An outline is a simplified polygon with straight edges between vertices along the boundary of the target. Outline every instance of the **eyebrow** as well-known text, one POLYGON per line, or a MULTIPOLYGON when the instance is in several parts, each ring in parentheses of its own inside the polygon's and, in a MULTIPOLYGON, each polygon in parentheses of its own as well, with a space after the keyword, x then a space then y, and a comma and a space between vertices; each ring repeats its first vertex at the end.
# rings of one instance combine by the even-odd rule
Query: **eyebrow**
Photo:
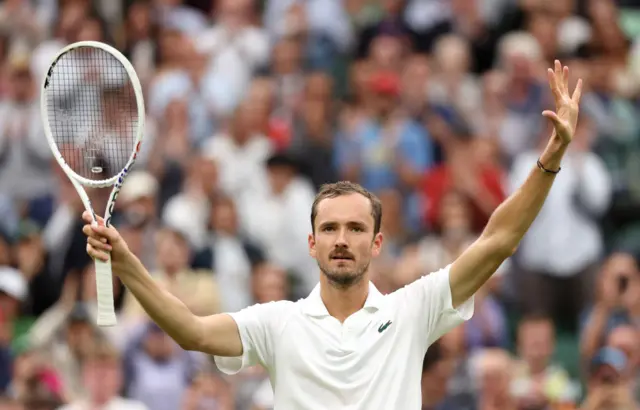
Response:
MULTIPOLYGON (((363 228, 365 231, 368 227, 364 222, 358 221, 349 221, 345 224, 349 227, 354 227, 363 228)), ((341 224, 335 221, 328 221, 321 223, 319 226, 320 229, 328 227, 332 227, 340 225, 341 224)))

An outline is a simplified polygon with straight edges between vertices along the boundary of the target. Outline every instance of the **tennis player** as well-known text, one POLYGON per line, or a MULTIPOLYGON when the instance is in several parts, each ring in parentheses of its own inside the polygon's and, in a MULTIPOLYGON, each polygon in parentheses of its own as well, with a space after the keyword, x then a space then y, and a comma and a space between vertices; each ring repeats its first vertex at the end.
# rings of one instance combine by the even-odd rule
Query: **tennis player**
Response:
POLYGON ((341 409, 360 410, 392 409, 417 410, 421 408, 421 371, 423 358, 429 346, 442 335, 472 316, 474 294, 515 250, 541 208, 560 168, 561 160, 573 137, 577 122, 582 84, 580 79, 572 96, 569 91, 568 68, 555 61, 555 69, 548 69, 548 78, 556 104, 556 112, 545 111, 541 114, 553 123, 554 131, 545 150, 522 187, 496 209, 480 238, 454 262, 388 295, 382 295, 369 280, 370 260, 380 254, 384 239, 380 232, 381 206, 376 197, 353 182, 341 182, 325 186, 320 191, 311 210, 312 232, 308 238, 309 252, 317 261, 321 272, 319 284, 307 298, 294 302, 282 301, 253 305, 238 312, 199 317, 191 313, 180 300, 159 287, 113 227, 92 226, 89 214, 83 216, 87 223, 83 230, 88 237, 87 251, 92 257, 104 260, 110 251, 113 270, 156 323, 183 348, 213 355, 219 368, 225 373, 233 374, 248 366, 259 364, 267 368, 274 391, 276 409, 289 410, 341 409))

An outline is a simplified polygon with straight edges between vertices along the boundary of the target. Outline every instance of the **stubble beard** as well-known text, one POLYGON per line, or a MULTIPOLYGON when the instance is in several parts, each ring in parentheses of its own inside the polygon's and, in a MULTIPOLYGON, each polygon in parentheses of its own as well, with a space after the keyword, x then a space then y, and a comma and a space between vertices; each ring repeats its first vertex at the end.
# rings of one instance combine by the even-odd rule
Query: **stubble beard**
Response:
POLYGON ((369 262, 365 265, 361 267, 357 267, 355 271, 340 272, 336 269, 334 270, 318 262, 318 265, 321 271, 328 280, 328 283, 333 287, 337 289, 346 289, 355 285, 362 281, 368 269, 370 264, 369 262))

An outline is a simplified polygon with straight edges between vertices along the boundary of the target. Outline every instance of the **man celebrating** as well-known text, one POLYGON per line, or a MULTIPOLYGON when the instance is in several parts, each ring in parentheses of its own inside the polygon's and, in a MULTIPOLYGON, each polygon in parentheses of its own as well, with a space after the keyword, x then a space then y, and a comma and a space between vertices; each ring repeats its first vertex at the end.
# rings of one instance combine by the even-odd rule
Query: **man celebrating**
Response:
POLYGON ((220 370, 231 374, 258 363, 267 369, 274 391, 276 409, 350 409, 354 410, 419 409, 421 405, 420 382, 423 358, 428 347, 443 334, 473 315, 473 295, 516 248, 543 205, 576 128, 582 84, 580 80, 572 96, 569 91, 568 68, 555 61, 555 69, 548 69, 549 83, 556 101, 556 112, 545 111, 541 114, 553 123, 554 131, 544 152, 521 188, 496 209, 480 238, 452 264, 388 295, 382 295, 369 280, 370 260, 379 255, 383 242, 380 226, 382 213, 379 199, 356 184, 341 182, 324 186, 317 195, 311 211, 312 232, 308 237, 309 252, 317 261, 321 272, 319 284, 308 297, 297 302, 283 301, 254 305, 235 313, 198 317, 191 313, 182 302, 158 286, 113 227, 92 226, 89 214, 82 215, 88 224, 82 229, 88 237, 87 253, 103 261, 111 254, 112 268, 154 321, 184 348, 214 355, 220 370))

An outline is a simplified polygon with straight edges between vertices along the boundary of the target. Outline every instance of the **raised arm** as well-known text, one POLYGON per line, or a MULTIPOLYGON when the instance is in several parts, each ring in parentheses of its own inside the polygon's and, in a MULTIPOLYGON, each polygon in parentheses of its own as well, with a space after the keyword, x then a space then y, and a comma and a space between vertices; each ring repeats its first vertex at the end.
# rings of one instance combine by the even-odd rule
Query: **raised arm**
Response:
POLYGON ((88 223, 82 229, 88 238, 87 251, 94 259, 107 260, 107 251, 111 254, 112 270, 118 276, 151 318, 156 323, 185 350, 195 350, 212 355, 229 357, 242 356, 243 348, 237 324, 231 316, 226 314, 219 314, 203 317, 196 316, 177 298, 159 286, 147 271, 139 259, 129 250, 127 245, 113 226, 106 228, 100 218, 100 226, 91 226, 91 217, 86 211, 82 218, 88 223))
POLYGON ((490 277, 503 262, 514 253, 520 242, 540 211, 551 188, 565 152, 573 137, 577 124, 582 84, 580 79, 572 96, 569 91, 568 68, 561 66, 560 61, 555 61, 555 69, 548 69, 548 79, 556 104, 557 112, 545 111, 541 114, 546 117, 553 123, 554 131, 539 161, 542 168, 532 163, 532 169, 525 183, 495 210, 480 237, 452 264, 450 272, 450 282, 453 306, 457 307, 472 296, 490 277))

